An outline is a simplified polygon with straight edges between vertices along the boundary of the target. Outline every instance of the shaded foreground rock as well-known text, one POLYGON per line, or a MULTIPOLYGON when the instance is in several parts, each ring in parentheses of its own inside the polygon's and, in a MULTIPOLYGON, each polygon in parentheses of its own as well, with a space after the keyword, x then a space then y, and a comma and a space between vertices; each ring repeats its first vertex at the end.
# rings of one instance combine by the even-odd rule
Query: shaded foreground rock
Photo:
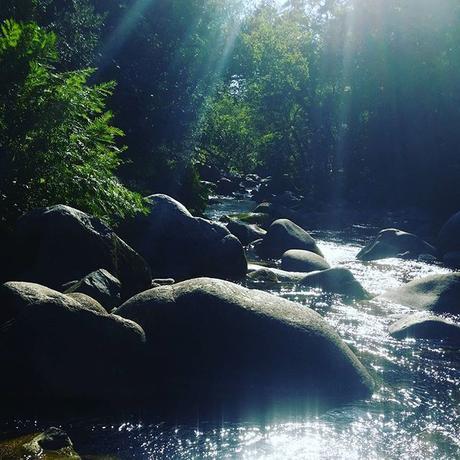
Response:
POLYGON ((106 401, 121 397, 125 399, 136 397, 134 389, 136 382, 138 365, 145 341, 144 333, 141 327, 133 322, 117 316, 87 308, 72 297, 33 283, 9 282, 3 285, 0 292, 0 307, 2 311, 7 307, 10 314, 8 318, 3 315, 0 331, 0 366, 2 373, 0 384, 0 398, 7 402, 8 398, 34 401, 51 399, 93 401, 106 401))
POLYGON ((315 253, 321 256, 323 255, 317 245, 314 239, 302 228, 287 219, 279 219, 272 223, 258 248, 258 253, 261 257, 272 258, 281 258, 284 253, 291 249, 301 249, 315 253))
POLYGON ((219 278, 239 278, 245 276, 247 269, 247 264, 243 248, 239 240, 234 236, 221 224, 209 221, 205 219, 193 217, 183 205, 166 195, 159 194, 148 197, 150 204, 150 213, 146 216, 140 216, 124 224, 120 229, 124 238, 149 262, 154 278, 172 278, 180 280, 201 276, 213 276, 219 278))
POLYGON ((109 312, 121 304, 121 284, 119 280, 110 274, 107 270, 101 269, 89 274, 79 281, 68 288, 64 293, 74 293, 76 292, 86 294, 96 300, 108 310, 109 312))
POLYGON ((64 205, 58 205, 33 211, 18 219, 12 251, 15 267, 7 280, 20 280, 38 283, 59 290, 63 284, 72 280, 79 280, 94 271, 103 268, 119 279, 121 283, 122 295, 125 299, 148 288, 151 282, 150 270, 145 260, 122 240, 108 227, 99 220, 80 211, 64 205))
POLYGON ((460 343, 460 325, 436 316, 421 316, 418 314, 413 314, 405 317, 391 325, 389 329, 389 334, 398 339, 412 338, 435 339, 442 339, 451 342, 456 342, 460 343))
POLYGON ((416 309, 422 309, 431 311, 437 313, 447 313, 456 314, 460 313, 460 273, 450 273, 448 274, 441 274, 431 275, 420 279, 414 280, 396 289, 387 292, 378 297, 385 299, 416 309))
POLYGON ((294 249, 285 252, 282 257, 281 264, 281 269, 288 271, 301 272, 308 273, 314 271, 325 270, 331 268, 328 262, 322 257, 310 251, 294 249))
POLYGON ((437 256, 437 250, 431 245, 412 233, 408 233, 401 230, 391 228, 382 230, 378 234, 375 239, 371 242, 358 253, 357 259, 364 261, 368 261, 396 257, 405 257, 416 258, 423 254, 428 254, 433 256, 437 256))
POLYGON ((122 305, 115 313, 141 324, 146 333, 148 350, 148 365, 153 369, 162 369, 158 376, 165 388, 182 388, 195 394, 221 394, 227 397, 251 392, 317 398, 322 402, 344 401, 369 395, 373 386, 371 377, 348 347, 318 314, 307 308, 261 291, 249 290, 229 282, 207 278, 200 278, 150 290, 137 295, 122 305))

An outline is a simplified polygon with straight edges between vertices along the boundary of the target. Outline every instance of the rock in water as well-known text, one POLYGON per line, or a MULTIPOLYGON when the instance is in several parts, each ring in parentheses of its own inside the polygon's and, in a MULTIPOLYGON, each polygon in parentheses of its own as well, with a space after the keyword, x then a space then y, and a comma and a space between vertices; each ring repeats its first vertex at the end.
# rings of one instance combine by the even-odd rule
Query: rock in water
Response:
POLYGON ((149 196, 150 210, 148 216, 140 216, 122 226, 121 231, 126 240, 141 254, 146 258, 150 265, 155 278, 172 278, 180 280, 201 276, 211 276, 219 278, 239 278, 244 277, 247 271, 247 264, 244 250, 239 240, 234 236, 221 224, 211 222, 205 219, 193 217, 184 206, 169 196, 160 194, 149 196))
POLYGON ((372 295, 366 291, 363 287, 356 279, 350 270, 343 267, 335 267, 329 269, 313 272, 306 275, 300 282, 303 286, 317 287, 327 292, 338 293, 357 300, 367 300, 372 298, 372 295))
POLYGON ((15 235, 14 251, 16 268, 8 280, 21 280, 35 282, 58 290, 67 281, 80 279, 93 271, 104 268, 119 279, 122 285, 122 298, 127 298, 150 287, 151 281, 150 270, 146 262, 108 227, 99 220, 73 208, 61 204, 47 208, 33 210, 18 220, 15 235))
POLYGON ((443 255, 450 252, 455 252, 460 251, 460 212, 458 212, 451 217, 444 225, 441 229, 438 238, 438 247, 443 255))
POLYGON ((144 332, 138 324, 124 318, 88 308, 71 297, 37 284, 20 282, 8 282, 3 285, 0 294, 0 307, 9 306, 10 316, 3 319, 0 329, 0 367, 3 371, 0 387, 0 399, 19 398, 23 401, 62 400, 103 401, 136 398, 135 386, 139 368, 138 364, 145 345, 144 332))
POLYGON ((263 237, 267 232, 255 224, 250 224, 240 221, 230 220, 227 225, 227 229, 235 236, 236 236, 243 245, 247 245, 254 241, 263 237))
POLYGON ((64 293, 81 293, 86 294, 99 302, 109 312, 121 304, 121 282, 107 271, 108 270, 100 269, 89 274, 79 281, 68 288, 64 293))
POLYGON ((441 274, 431 275, 420 279, 414 280, 396 289, 387 292, 378 297, 387 299, 399 304, 417 309, 422 309, 431 311, 437 313, 443 313, 460 314, 460 273, 450 273, 448 274, 441 274))
POLYGON ((146 364, 154 371, 159 370, 157 377, 165 388, 178 390, 186 388, 194 394, 222 394, 229 395, 249 392, 298 396, 320 401, 344 401, 369 395, 374 386, 371 377, 353 353, 321 316, 308 308, 261 291, 247 289, 226 281, 207 278, 200 278, 182 282, 172 286, 155 288, 135 296, 121 306, 115 313, 141 324, 146 333, 148 352, 146 364))
POLYGON ((359 252, 357 256, 358 260, 367 261, 376 260, 385 258, 400 257, 407 257, 416 258, 422 254, 429 254, 435 256, 437 255, 437 249, 417 236, 397 229, 385 229, 380 231, 376 238, 359 252))
POLYGON ((281 262, 281 269, 288 271, 302 272, 308 273, 314 271, 325 270, 331 268, 328 262, 324 258, 313 252, 302 250, 295 249, 287 251, 283 254, 281 262))
POLYGON ((460 342, 460 325, 436 316, 421 316, 417 314, 409 315, 394 323, 389 327, 389 334, 398 339, 412 338, 435 339, 442 339, 451 343, 454 342, 460 342))
POLYGON ((258 252, 261 257, 272 258, 281 258, 284 253, 291 249, 301 249, 315 253, 321 256, 323 256, 314 239, 302 228, 287 219, 279 219, 272 223, 258 248, 258 252))

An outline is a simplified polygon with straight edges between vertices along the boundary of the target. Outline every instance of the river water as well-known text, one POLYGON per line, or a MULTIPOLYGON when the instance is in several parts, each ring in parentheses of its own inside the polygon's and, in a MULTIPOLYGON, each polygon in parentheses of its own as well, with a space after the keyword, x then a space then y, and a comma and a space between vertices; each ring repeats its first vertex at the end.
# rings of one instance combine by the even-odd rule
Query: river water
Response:
MULTIPOLYGON (((311 307, 320 313, 354 349, 365 366, 372 371, 379 385, 372 397, 325 413, 291 417, 274 414, 259 420, 253 418, 212 422, 197 416, 191 422, 167 421, 151 416, 133 416, 122 419, 91 420, 76 418, 61 425, 75 442, 79 452, 120 459, 317 459, 460 459, 460 351, 431 340, 412 340, 398 341, 390 337, 387 331, 389 325, 411 309, 377 300, 361 303, 347 303, 338 295, 325 294, 315 289, 284 286, 273 293, 311 307)), ((377 229, 358 224, 342 232, 312 231, 330 265, 347 266, 369 291, 376 294, 428 274, 449 272, 444 268, 432 263, 394 259, 365 263, 355 260, 357 252, 377 229)), ((249 211, 254 204, 246 201, 226 200, 209 207, 208 216, 217 219, 226 213, 249 211)), ((8 427, 24 431, 41 428, 44 421, 17 420, 8 427)))

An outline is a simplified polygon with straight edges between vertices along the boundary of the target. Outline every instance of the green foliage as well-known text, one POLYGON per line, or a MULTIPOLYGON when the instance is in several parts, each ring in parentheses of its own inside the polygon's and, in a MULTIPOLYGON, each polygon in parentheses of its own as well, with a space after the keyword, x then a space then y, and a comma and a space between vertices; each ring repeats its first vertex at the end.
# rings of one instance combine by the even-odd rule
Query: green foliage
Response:
POLYGON ((18 23, 12 20, 2 22, 0 37, 0 159, 0 202, 2 218, 9 222, 32 208, 60 203, 71 205, 107 220, 132 214, 144 209, 141 197, 125 188, 113 174, 121 163, 120 155, 122 150, 116 146, 116 139, 124 133, 111 125, 112 114, 105 109, 106 98, 112 94, 114 83, 107 83, 91 86, 86 83, 93 72, 91 69, 60 73, 52 67, 57 57, 56 46, 56 36, 43 30, 33 23, 18 23))
POLYGON ((89 66, 93 64, 100 38, 104 18, 104 14, 97 14, 90 0, 1 0, 0 5, 0 20, 13 18, 18 22, 35 22, 48 31, 53 31, 59 38, 56 44, 59 58, 54 64, 60 69, 70 70, 89 66))

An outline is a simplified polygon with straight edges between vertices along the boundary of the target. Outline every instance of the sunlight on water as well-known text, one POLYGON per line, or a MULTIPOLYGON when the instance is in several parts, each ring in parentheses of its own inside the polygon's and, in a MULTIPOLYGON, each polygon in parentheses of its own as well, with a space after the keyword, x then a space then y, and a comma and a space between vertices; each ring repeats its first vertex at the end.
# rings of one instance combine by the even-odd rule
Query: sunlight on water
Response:
MULTIPOLYGON (((420 340, 397 341, 388 334, 388 325, 411 309, 377 300, 360 303, 347 303, 338 295, 326 294, 316 289, 286 286, 272 293, 301 303, 318 311, 356 352, 366 367, 372 371, 378 383, 378 388, 370 399, 338 408, 320 416, 311 415, 293 419, 274 417, 270 420, 230 422, 224 419, 219 424, 206 422, 198 417, 195 424, 186 425, 140 420, 125 420, 121 423, 82 420, 72 425, 69 431, 79 433, 83 450, 111 455, 124 459, 286 459, 442 459, 449 460, 460 458, 460 365, 457 349, 446 347, 436 341, 420 340)), ((355 256, 364 243, 362 229, 345 232, 315 232, 319 245, 332 265, 347 266, 370 292, 377 294, 411 280, 433 273, 448 272, 445 268, 423 262, 394 259, 363 263, 355 260, 355 256)), ((222 205, 223 213, 248 210, 250 206, 230 200, 222 205)), ((23 420, 18 427, 31 426, 23 420)))

